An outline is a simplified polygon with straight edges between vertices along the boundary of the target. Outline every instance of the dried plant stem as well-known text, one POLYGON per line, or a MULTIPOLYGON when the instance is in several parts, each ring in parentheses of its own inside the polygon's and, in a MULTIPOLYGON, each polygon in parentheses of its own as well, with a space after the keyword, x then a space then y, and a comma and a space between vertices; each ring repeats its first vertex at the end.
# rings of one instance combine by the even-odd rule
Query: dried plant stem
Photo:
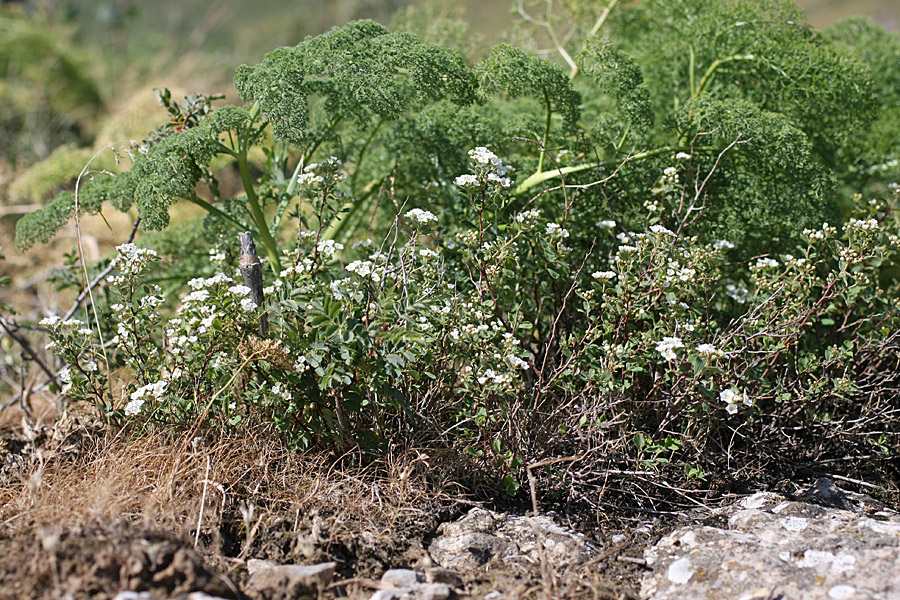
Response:
POLYGON ((207 455, 206 465, 206 469, 199 513, 197 527, 195 535, 194 548, 196 549, 199 542, 199 538, 202 524, 205 503, 209 481, 210 465, 210 455, 207 455))

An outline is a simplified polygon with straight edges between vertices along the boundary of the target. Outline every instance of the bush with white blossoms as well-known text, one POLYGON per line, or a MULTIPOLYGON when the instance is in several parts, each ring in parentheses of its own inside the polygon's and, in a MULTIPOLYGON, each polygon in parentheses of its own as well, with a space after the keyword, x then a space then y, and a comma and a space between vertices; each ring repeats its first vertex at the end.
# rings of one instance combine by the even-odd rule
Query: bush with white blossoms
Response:
MULTIPOLYGON (((92 400, 112 415, 143 426, 191 424, 201 415, 224 428, 263 421, 273 423, 298 447, 321 443, 378 448, 403 424, 433 436, 452 429, 454 444, 505 474, 513 490, 517 468, 551 444, 606 443, 612 433, 603 423, 615 423, 645 440, 632 451, 636 459, 662 464, 650 448, 689 451, 677 435, 689 432, 695 452, 726 427, 799 402, 811 412, 833 387, 835 368, 842 372, 841 395, 855 391, 852 373, 870 376, 861 357, 874 351, 898 324, 898 295, 879 288, 879 271, 897 252, 896 195, 860 205, 846 227, 808 230, 794 252, 733 261, 734 244, 717 236, 705 241, 686 234, 670 201, 681 183, 677 170, 664 172, 656 196, 667 205, 651 215, 642 229, 626 230, 607 214, 580 221, 571 204, 521 204, 510 195, 512 170, 486 147, 471 151, 471 171, 454 176, 464 215, 441 222, 428 208, 404 209, 389 221, 382 241, 327 238, 326 223, 346 199, 338 190, 346 167, 335 160, 309 165, 301 175, 303 204, 297 211, 298 233, 288 237, 276 279, 267 272, 265 306, 256 308, 247 289, 216 251, 216 264, 227 271, 193 279, 173 294, 148 281, 158 258, 151 251, 124 244, 113 264, 117 273, 109 280, 118 299, 111 309, 116 334, 108 358, 129 375, 109 386, 102 348, 86 325, 49 318, 44 323, 55 338, 51 346, 69 366, 59 375, 70 397, 92 400), (265 311, 271 329, 260 339, 257 320, 265 311)), ((690 160, 676 156, 679 170, 690 160)))

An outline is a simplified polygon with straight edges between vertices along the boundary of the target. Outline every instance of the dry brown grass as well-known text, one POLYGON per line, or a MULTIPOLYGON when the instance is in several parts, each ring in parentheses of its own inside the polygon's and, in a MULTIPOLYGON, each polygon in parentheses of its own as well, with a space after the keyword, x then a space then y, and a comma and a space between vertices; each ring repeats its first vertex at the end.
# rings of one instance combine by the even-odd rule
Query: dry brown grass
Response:
POLYGON ((241 559, 258 556, 279 560, 324 558, 336 548, 351 555, 371 554, 373 558, 395 556, 437 526, 437 510, 453 501, 437 481, 430 480, 429 456, 417 451, 389 453, 380 461, 360 464, 349 457, 334 457, 324 453, 293 453, 274 436, 264 434, 223 438, 207 445, 201 438, 193 440, 158 434, 130 441, 124 434, 106 435, 82 419, 67 418, 52 426, 38 428, 24 453, 26 463, 17 481, 0 489, 0 536, 10 536, 22 530, 89 522, 129 521, 166 529, 194 540, 199 528, 199 545, 241 559))

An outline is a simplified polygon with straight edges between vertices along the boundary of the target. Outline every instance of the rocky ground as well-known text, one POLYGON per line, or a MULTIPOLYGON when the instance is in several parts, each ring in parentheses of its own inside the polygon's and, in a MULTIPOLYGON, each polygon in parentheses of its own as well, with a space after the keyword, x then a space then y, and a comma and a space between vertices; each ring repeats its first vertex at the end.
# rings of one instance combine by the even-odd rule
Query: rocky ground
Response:
POLYGON ((376 463, 360 464, 354 458, 292 454, 268 437, 211 443, 199 438, 184 441, 153 437, 129 440, 106 432, 102 425, 87 417, 69 416, 52 424, 7 426, 0 435, 0 599, 110 599, 123 600, 245 598, 264 600, 304 598, 438 599, 583 598, 621 599, 760 598, 900 598, 900 517, 890 506, 858 491, 891 498, 865 482, 821 480, 804 483, 792 497, 767 492, 721 494, 717 500, 682 510, 639 509, 622 502, 590 516, 564 510, 533 515, 527 504, 489 502, 454 484, 445 472, 452 458, 414 449, 391 454, 376 463))

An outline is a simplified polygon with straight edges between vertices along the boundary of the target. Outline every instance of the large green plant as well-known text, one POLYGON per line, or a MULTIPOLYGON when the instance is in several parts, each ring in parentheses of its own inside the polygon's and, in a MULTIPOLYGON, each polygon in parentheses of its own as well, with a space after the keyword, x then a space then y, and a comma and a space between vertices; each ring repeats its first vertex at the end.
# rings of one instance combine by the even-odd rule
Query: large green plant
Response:
MULTIPOLYGON (((136 148, 131 171, 90 182, 19 222, 19 245, 46 240, 76 208, 97 211, 107 198, 124 211, 135 205, 147 230, 164 228, 173 202, 185 198, 208 210, 208 234, 228 244, 237 230, 253 229, 271 268, 270 339, 258 340, 246 289, 198 264, 198 279, 163 335, 159 308, 167 299, 142 276, 122 280, 120 352, 137 377, 128 414, 137 414, 152 391, 150 422, 185 422, 206 407, 225 424, 248 415, 240 404, 260 408, 303 445, 326 436, 352 442, 391 419, 443 437, 451 431, 472 453, 512 470, 575 428, 582 441, 603 439, 614 421, 618 434, 642 431, 638 452, 650 452, 655 463, 676 443, 646 441, 673 432, 712 440, 734 412, 778 411, 778 403, 856 393, 850 384, 829 388, 836 369, 860 377, 873 375, 860 352, 879 352, 880 337, 897 324, 896 281, 878 287, 878 272, 896 244, 895 195, 863 203, 853 198, 854 218, 838 238, 836 182, 861 173, 850 152, 891 100, 888 92, 875 96, 864 53, 815 35, 786 2, 681 0, 620 7, 613 1, 560 49, 568 68, 501 44, 472 66, 458 53, 361 21, 271 53, 259 65, 239 68, 235 85, 249 106, 212 109, 212 98, 195 97, 180 105, 161 94, 172 121, 136 148), (217 168, 237 172, 243 192, 225 199, 218 194, 217 168), (240 386, 233 373, 242 369, 254 372, 240 386), (159 403, 162 385, 178 401, 159 403), (172 374, 192 373, 189 386, 172 374), (610 41, 598 37, 608 24, 610 41)), ((77 365, 89 344, 79 324, 59 330, 67 361, 77 365)), ((68 382, 105 406, 116 407, 89 367, 68 382)), ((889 161, 881 141, 865 147, 878 165, 889 161)), ((872 171, 870 184, 891 171, 872 171)), ((824 418, 813 406, 806 418, 824 418)))

